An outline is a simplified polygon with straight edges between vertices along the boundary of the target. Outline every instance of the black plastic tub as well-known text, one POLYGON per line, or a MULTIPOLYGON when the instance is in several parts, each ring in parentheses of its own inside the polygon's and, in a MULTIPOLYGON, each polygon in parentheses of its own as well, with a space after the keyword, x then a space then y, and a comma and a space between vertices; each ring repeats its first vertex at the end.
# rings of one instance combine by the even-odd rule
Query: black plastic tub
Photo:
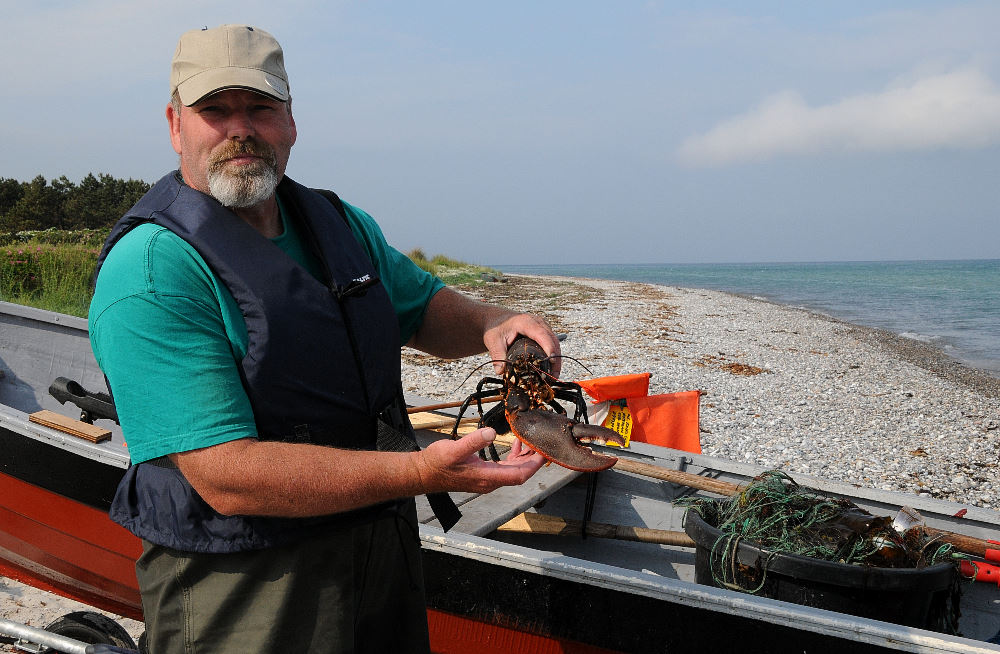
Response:
POLYGON ((886 568, 830 562, 794 554, 776 554, 742 541, 737 546, 735 555, 724 553, 724 546, 715 547, 723 533, 709 524, 696 511, 688 510, 684 529, 696 544, 696 581, 702 584, 752 592, 756 595, 818 608, 915 627, 953 633, 956 622, 960 590, 956 565, 941 563, 921 569, 909 568, 886 568))

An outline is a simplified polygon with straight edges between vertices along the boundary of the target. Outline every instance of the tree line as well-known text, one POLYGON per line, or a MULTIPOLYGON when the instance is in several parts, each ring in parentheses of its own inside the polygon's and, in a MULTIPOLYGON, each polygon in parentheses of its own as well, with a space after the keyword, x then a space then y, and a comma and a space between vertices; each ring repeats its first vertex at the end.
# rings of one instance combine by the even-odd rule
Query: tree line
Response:
POLYGON ((150 189, 150 184, 142 180, 114 178, 110 175, 89 173, 79 184, 72 183, 65 175, 48 181, 41 174, 29 182, 0 177, 0 233, 11 233, 49 229, 70 230, 109 228, 150 189))

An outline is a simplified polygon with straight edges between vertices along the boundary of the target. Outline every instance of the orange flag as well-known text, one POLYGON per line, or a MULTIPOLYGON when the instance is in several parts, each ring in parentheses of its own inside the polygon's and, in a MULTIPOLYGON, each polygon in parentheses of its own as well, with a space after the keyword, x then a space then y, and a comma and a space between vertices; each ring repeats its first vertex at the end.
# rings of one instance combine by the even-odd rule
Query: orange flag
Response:
POLYGON ((647 396, 651 373, 642 373, 603 377, 577 382, 592 399, 594 403, 612 400, 617 400, 635 397, 647 396))
POLYGON ((700 440, 699 415, 700 391, 695 390, 650 396, 626 398, 633 420, 631 439, 656 445, 697 453, 701 453, 700 440))
MULTIPOLYGON (((697 453, 701 452, 699 423, 700 391, 687 391, 649 396, 648 391, 651 373, 638 373, 576 381, 596 403, 608 401, 615 405, 627 404, 628 411, 624 419, 623 433, 628 432, 627 439, 697 453)), ((616 427, 622 423, 621 413, 616 413, 616 427)), ((605 426, 613 426, 606 421, 605 426)))

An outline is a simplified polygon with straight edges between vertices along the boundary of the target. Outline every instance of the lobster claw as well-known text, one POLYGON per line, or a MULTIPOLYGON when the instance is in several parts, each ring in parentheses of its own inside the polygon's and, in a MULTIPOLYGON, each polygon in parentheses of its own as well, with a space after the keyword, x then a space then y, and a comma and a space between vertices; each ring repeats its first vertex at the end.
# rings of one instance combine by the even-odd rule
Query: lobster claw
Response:
POLYGON ((583 472, 595 472, 610 468, 617 462, 618 458, 594 452, 579 443, 588 443, 602 445, 609 443, 625 446, 624 439, 618 433, 604 427, 576 422, 563 415, 549 411, 536 409, 516 410, 507 412, 507 420, 513 433, 525 444, 548 460, 566 468, 583 472))

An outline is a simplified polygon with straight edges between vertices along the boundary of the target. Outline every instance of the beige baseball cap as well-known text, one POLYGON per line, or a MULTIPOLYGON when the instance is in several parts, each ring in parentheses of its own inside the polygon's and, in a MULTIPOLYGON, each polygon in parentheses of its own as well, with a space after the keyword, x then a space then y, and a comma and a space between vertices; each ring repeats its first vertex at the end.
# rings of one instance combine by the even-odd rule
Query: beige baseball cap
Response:
POLYGON ((282 49, 273 36, 265 31, 244 25, 225 25, 215 28, 188 31, 181 36, 172 62, 171 75, 171 97, 176 90, 183 105, 191 106, 208 95, 225 89, 240 88, 255 91, 281 101, 287 101, 289 97, 287 76, 284 66, 282 49))

